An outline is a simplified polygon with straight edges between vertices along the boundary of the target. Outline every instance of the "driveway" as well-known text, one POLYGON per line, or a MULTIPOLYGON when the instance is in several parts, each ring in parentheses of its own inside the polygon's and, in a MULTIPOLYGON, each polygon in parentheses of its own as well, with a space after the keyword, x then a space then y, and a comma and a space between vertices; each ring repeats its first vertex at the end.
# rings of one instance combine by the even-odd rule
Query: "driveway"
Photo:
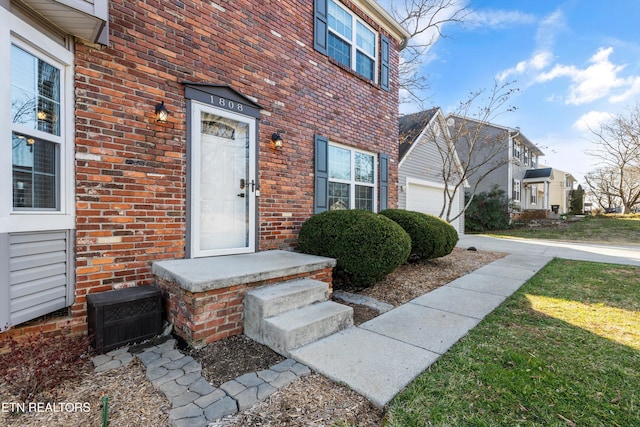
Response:
POLYGON ((480 250, 547 256, 568 259, 609 263, 614 263, 640 266, 640 247, 636 247, 620 245, 596 244, 568 242, 535 239, 501 238, 483 235, 462 235, 457 246, 463 248, 468 248, 472 246, 480 250))

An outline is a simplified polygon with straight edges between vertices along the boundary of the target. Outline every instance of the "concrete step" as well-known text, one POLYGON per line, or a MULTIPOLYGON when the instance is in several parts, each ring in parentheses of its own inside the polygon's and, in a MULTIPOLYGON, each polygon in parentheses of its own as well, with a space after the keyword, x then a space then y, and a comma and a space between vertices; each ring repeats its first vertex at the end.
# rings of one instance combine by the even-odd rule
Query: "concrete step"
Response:
POLYGON ((286 312, 264 320, 262 333, 258 341, 268 346, 278 353, 289 357, 290 351, 342 330, 353 325, 353 308, 330 301, 326 301, 286 312))
POLYGON ((263 320, 285 312, 320 302, 327 301, 329 288, 327 283, 311 279, 299 279, 272 285, 260 287, 247 292, 244 299, 244 333, 251 338, 260 342, 259 338, 262 333, 262 324, 263 320))

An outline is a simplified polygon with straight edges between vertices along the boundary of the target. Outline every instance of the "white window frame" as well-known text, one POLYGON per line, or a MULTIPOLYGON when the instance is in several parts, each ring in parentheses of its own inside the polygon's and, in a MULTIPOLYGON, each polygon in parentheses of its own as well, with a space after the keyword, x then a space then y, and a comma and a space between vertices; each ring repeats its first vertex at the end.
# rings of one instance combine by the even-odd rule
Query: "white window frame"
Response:
POLYGON ((512 197, 513 195, 513 200, 519 202, 521 201, 521 181, 517 179, 514 179, 513 184, 514 187, 512 197))
MULTIPOLYGON (((351 39, 347 39, 341 34, 332 29, 327 24, 327 31, 347 43, 351 49, 351 61, 350 68, 359 75, 362 75, 357 72, 357 53, 359 52, 373 60, 373 82, 377 83, 378 79, 379 38, 378 33, 365 22, 347 8, 342 5, 338 0, 328 0, 335 5, 351 16, 352 23, 351 28, 352 32, 351 39), (374 42, 374 55, 373 57, 361 49, 357 45, 357 22, 373 33, 375 39, 374 42)), ((333 57, 329 53, 329 57, 333 57)), ((366 75, 362 77, 368 78, 366 75)))
POLYGON ((537 156, 535 154, 531 153, 531 167, 533 168, 537 168, 537 156))
MULTIPOLYGON (((334 147, 351 151, 350 152, 350 179, 346 180, 333 178, 329 175, 328 180, 329 183, 333 182, 338 183, 349 184, 349 204, 348 209, 355 209, 355 186, 370 187, 373 189, 372 196, 372 212, 377 212, 378 186, 378 164, 377 157, 374 153, 335 143, 329 142, 329 150, 334 147), (355 153, 365 154, 363 155, 371 156, 373 161, 373 183, 360 182, 355 179, 355 153)), ((330 171, 331 167, 329 159, 329 163, 328 166, 330 171)))
POLYGON ((57 170, 58 192, 58 209, 13 209, 13 171, 11 151, 4 151, 0 157, 0 233, 13 232, 40 231, 58 229, 75 229, 75 186, 73 169, 74 161, 74 113, 73 80, 74 56, 72 52, 18 17, 0 6, 0 57, 10 59, 0 62, 0 75, 11 76, 11 48, 12 44, 60 69, 60 135, 58 136, 13 124, 11 118, 11 78, 6 79, 3 83, 7 89, 0 92, 0 129, 3 129, 0 146, 4 150, 11 146, 12 131, 50 141, 59 145, 57 170))
POLYGON ((515 140, 513 140, 513 157, 516 159, 520 160, 521 152, 521 145, 515 140))
POLYGON ((523 151, 524 157, 524 163, 527 167, 529 164, 529 157, 530 159, 529 153, 529 149, 526 147, 525 146, 523 151))

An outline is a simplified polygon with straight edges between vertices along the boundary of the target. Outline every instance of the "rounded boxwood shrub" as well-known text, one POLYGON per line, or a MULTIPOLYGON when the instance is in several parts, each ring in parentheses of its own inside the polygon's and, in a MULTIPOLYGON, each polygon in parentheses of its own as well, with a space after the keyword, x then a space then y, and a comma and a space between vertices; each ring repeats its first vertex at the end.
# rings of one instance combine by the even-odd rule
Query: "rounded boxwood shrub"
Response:
POLYGON ((298 249, 304 253, 330 257, 338 261, 333 275, 337 280, 335 284, 339 287, 341 283, 357 287, 364 287, 379 281, 407 260, 411 247, 410 237, 399 225, 387 218, 368 211, 360 210, 335 210, 321 213, 309 218, 303 225, 298 236, 298 249))
POLYGON ((389 209, 379 213, 397 222, 411 237, 412 250, 411 248, 411 257, 423 260, 438 258, 450 254, 453 250, 458 240, 458 235, 454 227, 445 221, 437 217, 419 212, 396 209, 389 209))

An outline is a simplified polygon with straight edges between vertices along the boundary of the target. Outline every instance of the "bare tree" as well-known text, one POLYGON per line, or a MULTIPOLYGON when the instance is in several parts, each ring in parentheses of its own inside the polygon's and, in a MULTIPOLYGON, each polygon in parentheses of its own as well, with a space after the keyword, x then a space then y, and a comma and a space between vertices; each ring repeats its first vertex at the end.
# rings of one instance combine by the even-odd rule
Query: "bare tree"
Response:
POLYGON ((606 211, 606 210, 621 205, 615 188, 613 185, 616 180, 615 177, 615 171, 609 168, 598 168, 597 170, 591 171, 584 177, 588 188, 590 198, 597 203, 599 207, 606 211))
POLYGON ((598 160, 601 168, 585 177, 591 190, 601 192, 603 197, 619 198, 622 206, 622 213, 629 213, 634 206, 640 203, 640 103, 626 112, 613 117, 609 120, 600 123, 599 128, 590 130, 594 137, 592 141, 594 148, 586 153, 598 160))
MULTIPOLYGON (((421 126, 426 129, 422 137, 429 143, 434 144, 440 157, 441 167, 440 174, 444 184, 443 195, 443 207, 439 216, 450 223, 464 214, 481 185, 491 173, 511 162, 508 153, 510 139, 518 135, 501 127, 495 128, 490 124, 494 119, 504 113, 515 110, 515 107, 508 105, 509 97, 519 90, 513 87, 514 82, 499 83, 495 81, 491 90, 481 90, 470 93, 469 98, 460 103, 456 111, 445 119, 441 114, 437 126, 427 126, 427 121, 421 126), (451 211, 458 194, 463 193, 468 182, 470 186, 466 193, 472 195, 458 214, 451 211), (447 137, 443 138, 442 133, 439 128, 445 130, 447 137)), ((401 141, 407 136, 400 135, 401 141)))
POLYGON ((442 30, 446 23, 461 23, 470 12, 463 1, 457 0, 387 0, 390 12, 395 18, 411 36, 410 40, 402 52, 399 74, 400 88, 403 95, 401 101, 410 101, 423 103, 419 93, 428 88, 428 76, 422 73, 421 68, 422 62, 426 54, 439 38, 446 37, 442 30))

